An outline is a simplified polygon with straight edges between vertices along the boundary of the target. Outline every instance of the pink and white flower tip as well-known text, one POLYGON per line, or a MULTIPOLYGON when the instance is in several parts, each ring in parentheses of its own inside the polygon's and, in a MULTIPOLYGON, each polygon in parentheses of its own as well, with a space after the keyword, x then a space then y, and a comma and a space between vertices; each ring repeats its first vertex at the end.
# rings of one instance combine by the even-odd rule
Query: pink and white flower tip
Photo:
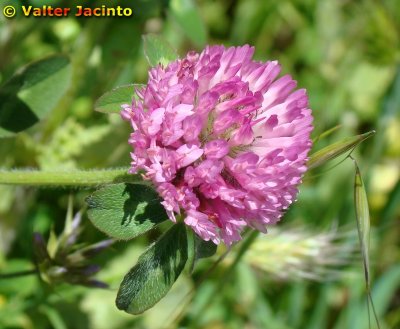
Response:
POLYGON ((264 233, 268 225, 275 224, 294 200, 298 192, 297 188, 306 169, 307 155, 311 147, 312 116, 305 89, 296 89, 297 82, 288 74, 278 78, 281 68, 277 61, 259 62, 252 60, 254 48, 246 45, 241 47, 208 46, 201 53, 189 52, 185 58, 171 62, 165 67, 160 65, 151 69, 147 85, 136 91, 137 97, 130 105, 124 105, 121 114, 123 118, 131 123, 133 130, 129 139, 132 149, 131 173, 144 172, 143 177, 153 183, 161 198, 169 218, 175 223, 177 215, 203 239, 218 244, 223 241, 227 246, 241 239, 240 233, 246 225, 264 233))

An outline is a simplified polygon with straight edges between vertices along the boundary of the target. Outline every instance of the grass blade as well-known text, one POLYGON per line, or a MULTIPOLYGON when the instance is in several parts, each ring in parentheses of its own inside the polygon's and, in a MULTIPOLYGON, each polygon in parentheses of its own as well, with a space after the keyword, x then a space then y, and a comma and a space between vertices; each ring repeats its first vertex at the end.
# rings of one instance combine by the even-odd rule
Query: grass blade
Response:
POLYGON ((368 314, 369 316, 369 303, 371 304, 373 313, 378 329, 380 329, 379 321, 376 313, 373 301, 371 294, 371 281, 369 267, 370 262, 369 257, 370 224, 370 220, 368 202, 365 187, 357 162, 353 159, 355 166, 354 195, 356 217, 357 227, 363 260, 364 273, 367 293, 367 298, 368 314))
POLYGON ((309 170, 313 169, 320 166, 329 161, 345 153, 346 152, 351 150, 363 141, 375 134, 375 131, 372 131, 359 135, 354 136, 344 139, 343 140, 330 145, 316 152, 310 156, 309 160, 307 165, 309 170))
POLYGON ((330 135, 343 126, 339 124, 323 132, 312 140, 314 144, 320 140, 330 135))

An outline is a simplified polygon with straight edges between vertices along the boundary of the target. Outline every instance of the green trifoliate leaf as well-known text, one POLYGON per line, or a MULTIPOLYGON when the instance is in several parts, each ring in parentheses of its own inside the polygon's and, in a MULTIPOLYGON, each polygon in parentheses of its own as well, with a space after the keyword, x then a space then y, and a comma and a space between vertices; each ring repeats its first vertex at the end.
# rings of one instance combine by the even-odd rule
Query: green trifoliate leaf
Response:
POLYGON ((309 170, 318 167, 335 158, 351 150, 355 147, 360 143, 374 134, 375 134, 375 131, 371 131, 364 134, 359 135, 347 138, 343 140, 330 145, 316 152, 310 156, 307 166, 309 170))
POLYGON ((86 199, 89 206, 88 215, 90 220, 97 228, 113 238, 124 240, 132 239, 148 231, 158 224, 167 219, 167 215, 156 192, 146 185, 132 184, 118 184, 107 186, 99 189, 86 199))
POLYGON ((145 55, 147 59, 150 66, 156 66, 160 64, 164 66, 168 65, 168 63, 177 59, 178 59, 178 55, 169 43, 161 37, 156 35, 148 34, 143 36, 144 49, 145 55))
POLYGON ((121 105, 125 104, 131 105, 135 93, 135 89, 143 87, 143 85, 137 84, 131 84, 129 85, 119 86, 103 95, 96 101, 95 106, 96 111, 109 114, 110 113, 118 113, 122 110, 121 105))
POLYGON ((132 314, 140 314, 153 306, 166 295, 184 268, 187 260, 187 242, 186 229, 184 223, 180 223, 175 225, 170 229, 154 244, 141 255, 136 265, 127 273, 122 282, 117 295, 116 304, 118 308, 132 314))
POLYGON ((17 73, 0 88, 0 137, 8 137, 29 128, 44 118, 55 107, 70 85, 71 75, 71 66, 68 58, 61 55, 56 55, 41 60, 24 67, 21 71, 17 73))

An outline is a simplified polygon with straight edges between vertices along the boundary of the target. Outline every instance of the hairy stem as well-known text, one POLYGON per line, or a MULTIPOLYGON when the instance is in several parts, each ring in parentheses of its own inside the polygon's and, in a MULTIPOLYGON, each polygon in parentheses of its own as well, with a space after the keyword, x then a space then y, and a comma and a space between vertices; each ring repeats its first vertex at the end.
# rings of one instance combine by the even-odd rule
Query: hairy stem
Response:
POLYGON ((94 186, 106 184, 121 183, 137 183, 146 184, 139 175, 135 175, 129 174, 127 168, 123 168, 121 169, 91 170, 89 171, 76 170, 68 171, 40 171, 18 170, 6 171, 8 170, 0 170, 0 184, 36 186, 47 186, 51 187, 60 186, 73 186, 77 187, 88 186, 94 186))

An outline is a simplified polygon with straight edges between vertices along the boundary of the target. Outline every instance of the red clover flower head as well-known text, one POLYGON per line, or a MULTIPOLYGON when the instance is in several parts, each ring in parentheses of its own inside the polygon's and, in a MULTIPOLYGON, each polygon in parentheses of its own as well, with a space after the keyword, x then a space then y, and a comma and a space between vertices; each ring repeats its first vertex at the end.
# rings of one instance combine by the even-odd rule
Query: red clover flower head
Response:
POLYGON ((189 52, 186 57, 172 62, 165 67, 160 65, 150 70, 148 84, 143 88, 136 90, 137 98, 129 105, 124 105, 121 114, 124 119, 130 121, 134 131, 130 137, 129 142, 133 148, 130 173, 144 172, 144 178, 152 182, 163 200, 163 204, 170 219, 175 223, 177 214, 182 215, 185 224, 189 226, 202 238, 218 244, 221 240, 228 245, 241 239, 240 233, 246 225, 266 233, 266 226, 277 222, 283 213, 295 199, 298 185, 306 169, 307 155, 311 147, 310 133, 312 129, 312 116, 308 104, 308 98, 304 89, 295 90, 296 83, 289 74, 277 78, 281 68, 277 61, 258 62, 252 60, 254 48, 246 45, 241 47, 208 46, 202 53, 189 52))

